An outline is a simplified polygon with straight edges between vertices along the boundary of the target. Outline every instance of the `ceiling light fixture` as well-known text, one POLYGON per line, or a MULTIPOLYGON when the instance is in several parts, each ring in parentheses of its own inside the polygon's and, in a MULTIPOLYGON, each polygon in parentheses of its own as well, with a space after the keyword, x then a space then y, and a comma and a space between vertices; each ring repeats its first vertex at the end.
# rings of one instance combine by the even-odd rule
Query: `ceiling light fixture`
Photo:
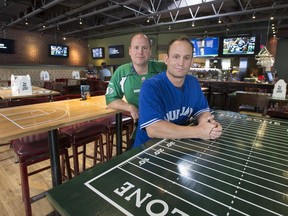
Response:
POLYGON ((252 16, 252 19, 255 19, 256 18, 255 13, 255 11, 252 16))
POLYGON ((82 23, 83 25, 82 20, 80 17, 79 24, 82 25, 82 23))
POLYGON ((222 22, 220 18, 218 20, 219 25, 220 24, 222 23, 222 22))
POLYGON ((275 18, 272 16, 271 15, 270 20, 273 20, 275 18))
POLYGON ((63 40, 66 40, 66 37, 64 35, 63 40))
POLYGON ((28 25, 29 24, 27 19, 25 19, 25 25, 28 25))
POLYGON ((192 23, 192 27, 196 26, 195 25, 194 20, 192 23))
POLYGON ((45 24, 43 24, 43 28, 46 28, 45 24))
POLYGON ((171 30, 171 26, 169 26, 168 29, 171 30))

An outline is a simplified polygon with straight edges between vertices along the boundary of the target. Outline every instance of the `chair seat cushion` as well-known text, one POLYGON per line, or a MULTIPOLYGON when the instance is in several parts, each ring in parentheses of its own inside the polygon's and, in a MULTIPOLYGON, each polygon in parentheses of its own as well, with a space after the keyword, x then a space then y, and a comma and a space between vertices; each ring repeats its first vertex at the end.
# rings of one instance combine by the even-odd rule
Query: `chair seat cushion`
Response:
MULTIPOLYGON (((50 156, 49 155, 49 154, 48 132, 44 132, 42 133, 36 134, 13 140, 11 142, 13 149, 19 158, 19 162, 23 162, 34 157, 50 156)), ((59 149, 62 149, 71 145, 71 138, 68 136, 64 134, 59 133, 58 135, 58 139, 59 149)))
POLYGON ((73 138, 74 141, 72 142, 75 144, 84 144, 95 140, 95 136, 98 136, 102 134, 105 130, 105 126, 101 124, 99 124, 93 121, 88 121, 90 122, 87 122, 76 124, 69 126, 61 128, 60 129, 61 132, 66 134, 73 138))
MULTIPOLYGON (((116 126, 116 121, 115 116, 108 116, 110 117, 106 117, 95 120, 95 122, 96 122, 103 125, 107 127, 115 128, 116 126)), ((124 114, 122 114, 122 125, 124 125, 124 126, 128 124, 129 124, 129 125, 133 123, 133 121, 132 117, 124 114)))

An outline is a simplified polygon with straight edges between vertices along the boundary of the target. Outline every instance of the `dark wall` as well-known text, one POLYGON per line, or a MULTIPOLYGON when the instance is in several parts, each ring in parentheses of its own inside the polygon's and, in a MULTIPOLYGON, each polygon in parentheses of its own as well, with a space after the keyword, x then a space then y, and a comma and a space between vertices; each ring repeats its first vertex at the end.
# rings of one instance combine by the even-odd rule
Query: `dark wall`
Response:
POLYGON ((277 70, 277 74, 280 79, 284 79, 287 83, 288 81, 288 62, 287 58, 288 44, 288 38, 282 38, 278 40, 277 47, 277 52, 275 60, 274 69, 275 70, 277 70))
POLYGON ((15 54, 0 54, 0 65, 54 65, 77 66, 84 66, 88 65, 89 56, 88 55, 88 42, 84 40, 80 40, 73 38, 68 38, 64 41, 61 36, 56 37, 53 35, 47 35, 39 33, 34 33, 26 31, 17 30, 11 29, 3 30, 0 35, 0 38, 12 39, 15 40, 15 54), (53 43, 68 45, 69 47, 69 58, 51 57, 48 54, 48 45, 53 43))

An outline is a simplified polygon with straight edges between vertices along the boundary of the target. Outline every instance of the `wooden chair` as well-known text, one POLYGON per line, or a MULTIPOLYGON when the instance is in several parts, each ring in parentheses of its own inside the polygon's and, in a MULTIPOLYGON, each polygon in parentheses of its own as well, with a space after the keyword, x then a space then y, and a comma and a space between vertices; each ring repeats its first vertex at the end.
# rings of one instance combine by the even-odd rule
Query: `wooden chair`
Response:
POLYGON ((44 81, 44 85, 43 88, 51 90, 53 90, 53 81, 44 81))
POLYGON ((61 92, 60 90, 61 95, 69 93, 68 92, 68 79, 66 78, 58 78, 57 80, 56 78, 54 84, 59 83, 63 84, 61 86, 61 92))
MULTIPOLYGON (((50 158, 49 150, 48 137, 48 132, 45 132, 33 135, 13 140, 12 140, 11 144, 14 151, 18 157, 19 161, 20 175, 21 180, 22 196, 23 201, 24 201, 26 216, 32 216, 32 209, 31 204, 36 201, 45 197, 46 196, 46 192, 30 197, 29 176, 34 175, 50 168, 50 166, 46 166, 32 171, 29 171, 28 167, 46 160, 50 158)), ((71 145, 71 140, 69 136, 62 134, 58 134, 59 152, 62 158, 62 173, 64 177, 63 163, 65 163, 67 169, 67 173, 68 179, 71 179, 70 165, 69 160, 68 152, 67 148, 71 145)))
POLYGON ((241 113, 252 115, 261 116, 266 116, 267 112, 267 108, 269 101, 269 96, 266 94, 257 93, 237 92, 236 95, 236 100, 238 111, 241 113))
POLYGON ((91 79, 87 79, 87 85, 91 86, 90 87, 90 95, 93 96, 99 95, 103 95, 105 94, 108 83, 106 83, 98 79, 96 80, 91 79))

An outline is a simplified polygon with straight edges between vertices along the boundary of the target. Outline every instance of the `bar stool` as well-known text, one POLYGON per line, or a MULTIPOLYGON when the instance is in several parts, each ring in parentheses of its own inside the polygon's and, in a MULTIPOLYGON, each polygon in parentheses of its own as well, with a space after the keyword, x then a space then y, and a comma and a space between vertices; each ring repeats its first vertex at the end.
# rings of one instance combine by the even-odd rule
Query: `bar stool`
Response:
MULTIPOLYGON (((108 116, 110 117, 106 117, 95 120, 95 122, 96 122, 105 126, 105 134, 106 140, 105 145, 106 143, 106 149, 107 153, 106 154, 107 160, 111 160, 113 151, 113 146, 116 146, 113 141, 114 140, 114 136, 116 136, 116 121, 115 116, 108 116)), ((124 135, 126 139, 121 141, 126 144, 126 148, 124 147, 126 150, 130 148, 129 144, 130 138, 132 134, 134 125, 133 122, 133 118, 127 113, 123 113, 122 116, 122 122, 123 134, 121 135, 124 135)))
POLYGON ((86 170, 86 158, 93 159, 93 165, 97 164, 98 161, 102 163, 105 159, 103 144, 102 134, 105 133, 105 126, 94 121, 90 121, 76 124, 69 126, 64 127, 59 129, 61 132, 69 136, 72 140, 72 154, 74 166, 74 175, 76 176, 80 174, 79 163, 79 155, 83 155, 82 164, 82 171, 86 170), (90 142, 94 143, 93 155, 88 155, 86 147, 90 142), (82 146, 82 151, 79 151, 78 148, 82 146), (100 157, 101 158, 97 157, 99 152, 100 157))
POLYGON ((211 83, 210 88, 210 104, 209 102, 210 107, 216 109, 220 109, 224 110, 225 109, 227 93, 226 91, 226 87, 220 84, 216 83, 211 83))
MULTIPOLYGON (((14 151, 18 157, 19 161, 20 174, 22 191, 22 198, 24 202, 25 208, 26 216, 32 216, 32 208, 31 204, 36 201, 45 197, 46 196, 45 192, 38 194, 34 196, 30 197, 30 192, 29 181, 28 177, 36 174, 50 168, 50 166, 46 166, 36 170, 29 172, 28 167, 30 166, 46 160, 50 158, 49 150, 48 137, 48 132, 44 132, 42 133, 36 134, 13 140, 12 140, 11 144, 14 151)), ((59 149, 59 153, 62 159, 62 173, 63 179, 71 179, 70 165, 68 153, 68 148, 71 144, 71 140, 69 136, 59 133, 58 136, 59 149), (64 163, 65 163, 67 170, 67 176, 65 176, 64 171, 64 163)))

